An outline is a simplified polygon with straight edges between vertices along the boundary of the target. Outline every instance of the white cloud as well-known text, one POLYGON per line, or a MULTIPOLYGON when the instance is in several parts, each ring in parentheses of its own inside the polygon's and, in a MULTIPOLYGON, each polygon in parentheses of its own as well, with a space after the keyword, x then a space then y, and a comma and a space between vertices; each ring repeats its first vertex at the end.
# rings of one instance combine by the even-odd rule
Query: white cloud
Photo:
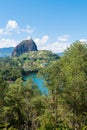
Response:
POLYGON ((31 34, 35 31, 34 30, 30 25, 28 25, 24 28, 20 28, 20 27, 16 21, 14 20, 9 20, 7 23, 6 27, 4 28, 0 28, 0 35, 9 35, 14 34, 14 30, 18 35, 18 33, 21 34, 21 33, 24 34, 24 33, 31 34))
POLYGON ((87 43, 87 40, 85 39, 80 39, 80 42, 85 43, 87 43))
MULTIPOLYGON (((67 42, 63 41, 61 42, 57 40, 57 41, 50 43, 49 40, 50 42, 49 37, 48 35, 45 35, 41 38, 37 38, 33 40, 36 42, 36 43, 39 50, 50 50, 55 53, 62 52, 68 47, 70 46, 70 42, 69 41, 67 42)), ((20 44, 20 41, 16 41, 12 39, 1 39, 0 42, 0 48, 5 47, 9 47, 14 46, 15 47, 19 42, 20 44)), ((4 30, 0 30, 0 33, 4 32, 4 30)), ((27 39, 30 39, 29 35, 27 39)))
POLYGON ((1 39, 0 42, 0 48, 7 47, 13 47, 14 46, 15 47, 19 42, 12 39, 1 39))
POLYGON ((6 26, 6 30, 10 31, 14 30, 18 30, 19 28, 18 23, 14 20, 9 20, 6 26))
POLYGON ((15 30, 17 33, 19 29, 18 23, 14 20, 9 20, 7 23, 6 27, 4 28, 0 28, 0 35, 9 35, 13 32, 10 32, 15 30))
POLYGON ((50 44, 46 44, 43 46, 38 47, 42 50, 49 50, 55 53, 62 52, 66 49, 68 49, 66 48, 70 46, 70 43, 62 43, 58 42, 54 42, 50 44))
POLYGON ((69 37, 71 36, 67 35, 61 35, 63 36, 58 36, 58 41, 63 42, 68 42, 69 41, 69 37))
POLYGON ((45 35, 41 38, 37 38, 34 40, 39 47, 39 48, 43 48, 41 47, 44 46, 47 42, 49 38, 49 36, 47 35, 45 35))
POLYGON ((34 31, 29 24, 28 26, 27 24, 26 28, 22 29, 20 29, 20 32, 24 32, 30 34, 32 34, 34 31))
POLYGON ((4 34, 4 29, 0 29, 0 34, 4 34))
POLYGON ((0 35, 9 35, 10 33, 4 29, 0 29, 0 35))
POLYGON ((48 43, 49 37, 48 35, 45 35, 41 38, 37 38, 33 40, 35 41, 37 45, 39 50, 50 50, 55 53, 62 52, 68 47, 70 46, 70 42, 66 40, 69 40, 69 34, 66 39, 65 36, 67 35, 64 35, 64 37, 61 37, 61 42, 59 38, 57 41, 56 41, 52 43, 48 43), (67 41, 67 42, 66 43, 66 41, 67 41))
MULTIPOLYGON (((69 47, 70 43, 66 43, 54 42, 49 44, 48 42, 47 44, 48 39, 48 35, 47 37, 46 35, 42 37, 42 38, 42 43, 41 45, 41 41, 40 41, 41 39, 37 40, 37 39, 35 40, 37 41, 33 40, 36 41, 34 42, 39 41, 39 42, 38 43, 40 44, 35 43, 38 44, 37 45, 39 50, 50 50, 55 53, 62 52, 68 47, 69 47)), ((1 39, 0 42, 0 48, 7 47, 15 47, 19 42, 20 44, 20 41, 16 41, 12 39, 1 39)))

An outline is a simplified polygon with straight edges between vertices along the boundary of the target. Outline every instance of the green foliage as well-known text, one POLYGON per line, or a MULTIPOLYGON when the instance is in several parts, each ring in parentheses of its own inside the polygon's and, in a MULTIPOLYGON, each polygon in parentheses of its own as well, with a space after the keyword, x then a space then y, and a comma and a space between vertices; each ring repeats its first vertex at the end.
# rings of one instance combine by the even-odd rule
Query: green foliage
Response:
POLYGON ((4 59, 0 59, 0 114, 0 129, 13 130, 86 130, 87 128, 87 45, 78 41, 72 44, 66 51, 65 51, 63 56, 57 61, 58 57, 54 54, 53 54, 49 51, 44 51, 32 52, 28 54, 23 54, 22 56, 18 57, 8 58, 4 59), (22 74, 24 74, 27 72, 35 70, 41 69, 40 74, 42 75, 49 90, 49 94, 47 95, 42 95, 38 89, 37 85, 35 85, 33 81, 29 80, 25 83, 22 79, 22 74))
POLYGON ((37 124, 39 121, 39 117, 44 111, 44 101, 42 97, 40 92, 37 87, 33 82, 32 80, 27 81, 27 82, 25 85, 21 78, 17 79, 14 83, 9 84, 9 85, 5 94, 4 101, 3 101, 4 103, 2 107, 1 112, 0 118, 3 125, 3 129, 7 128, 8 126, 8 130, 13 129, 11 130, 15 129, 14 130, 18 129, 19 130, 19 129, 24 130, 25 128, 26 126, 26 128, 31 130, 33 127, 33 129, 37 129, 38 125, 37 124), (10 124, 6 126, 5 124, 10 124))
MULTIPOLYGON (((82 129, 83 126, 86 125, 87 121, 86 115, 83 114, 87 112, 87 72, 87 45, 85 44, 83 44, 78 41, 74 43, 65 51, 64 56, 61 57, 60 60, 59 60, 51 66, 48 67, 40 72, 43 76, 43 77, 47 82, 46 81, 46 85, 49 89, 49 93, 51 98, 51 101, 49 98, 50 103, 49 104, 49 111, 53 110, 52 111, 50 114, 52 119, 52 123, 55 122, 54 125, 56 127, 55 129, 60 127, 62 124, 62 128, 67 126, 72 129, 82 129), (52 116, 53 114, 54 116, 54 117, 52 116)), ((46 122, 45 118, 44 121, 45 123, 46 122)), ((47 116, 46 120, 48 118, 47 116)), ((43 124, 45 125, 47 123, 43 124)), ((50 122, 51 124, 51 121, 50 122)))
POLYGON ((25 53, 22 55, 18 57, 14 57, 0 58, 0 75, 2 75, 4 80, 9 81, 14 81, 18 78, 21 77, 27 73, 34 71, 38 71, 39 69, 44 68, 44 67, 49 65, 51 63, 55 62, 55 60, 59 59, 59 56, 55 54, 54 54, 50 51, 35 51, 37 52, 33 51, 35 52, 25 53))

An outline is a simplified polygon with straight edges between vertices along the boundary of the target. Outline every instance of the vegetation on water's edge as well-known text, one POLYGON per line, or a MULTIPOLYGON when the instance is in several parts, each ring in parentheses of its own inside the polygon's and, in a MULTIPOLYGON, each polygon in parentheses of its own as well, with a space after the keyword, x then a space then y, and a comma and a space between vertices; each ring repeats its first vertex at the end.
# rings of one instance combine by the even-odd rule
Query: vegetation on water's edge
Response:
MULTIPOLYGON (((40 70, 40 74, 44 79, 46 81, 46 85, 49 89, 49 94, 47 95, 42 95, 35 84, 30 80, 25 84, 26 86, 24 87, 23 81, 20 77, 22 73, 20 72, 27 70, 27 69, 23 70, 23 66, 25 63, 25 57, 15 57, 11 59, 7 59, 1 60, 0 65, 0 70, 1 68, 0 75, 0 125, 0 129, 3 130, 57 130, 86 130, 87 128, 87 45, 77 41, 67 49, 62 57, 58 60, 57 61, 53 59, 53 63, 50 58, 45 59, 45 62, 48 61, 49 65, 47 66, 43 69, 43 66, 39 66, 43 70, 40 70), (7 64, 6 65, 3 63, 7 62, 7 64), (16 77, 14 78, 13 79, 15 73, 16 77), (19 60, 16 59, 18 58, 19 60)), ((29 66, 31 61, 27 59, 27 63, 29 66)), ((23 55, 28 55, 28 59, 29 58, 29 54, 25 54, 23 55)), ((30 70, 28 67, 28 72, 30 70)), ((34 54, 32 53, 31 57, 34 54)), ((34 60, 37 61, 37 59, 34 60)))
POLYGON ((41 51, 32 52, 28 53, 25 53, 18 57, 14 57, 0 58, 0 77, 1 75, 3 79, 8 81, 12 81, 10 80, 14 81, 19 77, 21 77, 28 74, 33 72, 37 72, 40 69, 44 68, 44 67, 49 65, 50 64, 54 63, 55 61, 59 59, 59 56, 56 54, 54 54, 50 51, 43 50, 41 51))

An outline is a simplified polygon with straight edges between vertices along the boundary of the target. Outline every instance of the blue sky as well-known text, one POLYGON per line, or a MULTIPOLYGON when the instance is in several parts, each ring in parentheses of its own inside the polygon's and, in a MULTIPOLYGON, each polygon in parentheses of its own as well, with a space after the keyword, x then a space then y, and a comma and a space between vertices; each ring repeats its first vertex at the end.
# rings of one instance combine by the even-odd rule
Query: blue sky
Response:
POLYGON ((79 40, 86 41, 87 37, 87 0, 0 0, 0 48, 2 47, 6 47, 15 46, 21 41, 25 39, 29 39, 31 36, 38 46, 38 49, 48 49, 54 52, 59 52, 63 51, 74 41, 79 40))

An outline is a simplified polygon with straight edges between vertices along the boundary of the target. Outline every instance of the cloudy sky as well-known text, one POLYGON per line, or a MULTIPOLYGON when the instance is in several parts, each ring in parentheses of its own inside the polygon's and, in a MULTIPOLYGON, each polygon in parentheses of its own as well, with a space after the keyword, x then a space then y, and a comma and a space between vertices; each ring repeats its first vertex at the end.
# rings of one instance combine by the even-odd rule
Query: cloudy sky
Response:
POLYGON ((31 38, 35 41, 38 47, 38 49, 46 49, 50 50, 54 52, 61 52, 65 50, 71 43, 77 40, 86 41, 87 37, 87 0, 0 0, 0 48, 5 47, 10 47, 15 46, 20 42, 23 40, 31 38))

